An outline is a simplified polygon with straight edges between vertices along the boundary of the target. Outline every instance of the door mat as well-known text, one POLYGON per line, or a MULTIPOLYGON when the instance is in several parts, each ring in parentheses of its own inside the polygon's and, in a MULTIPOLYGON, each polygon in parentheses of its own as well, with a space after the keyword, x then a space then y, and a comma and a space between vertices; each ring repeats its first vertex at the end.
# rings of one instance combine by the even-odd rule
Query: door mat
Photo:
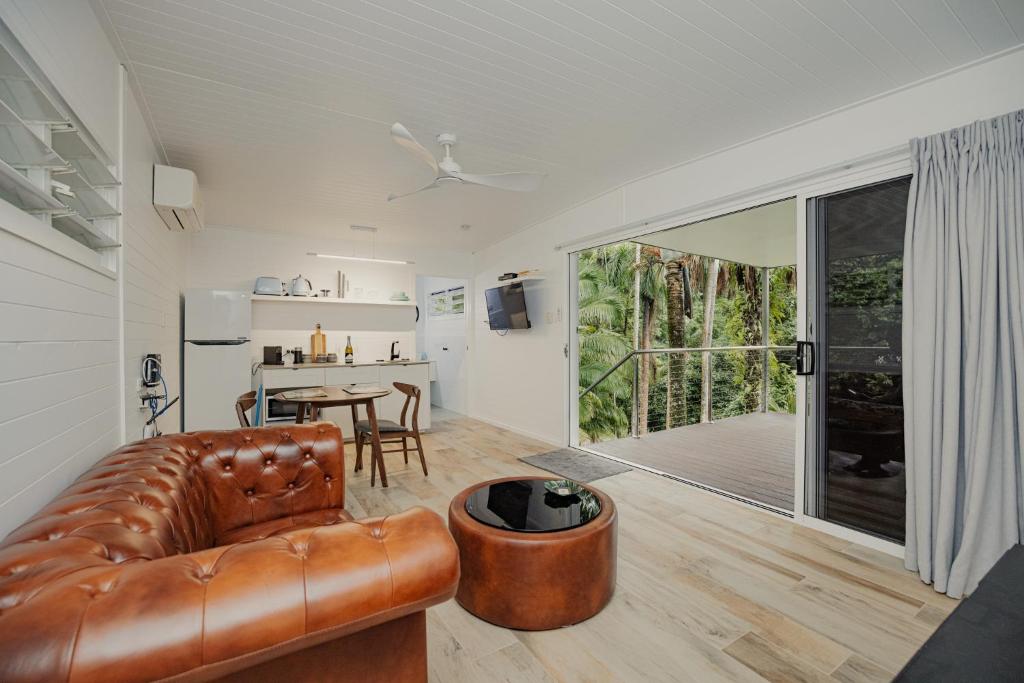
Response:
POLYGON ((523 462, 548 471, 570 480, 585 483, 633 470, 633 468, 613 460, 570 448, 564 448, 542 454, 527 456, 518 459, 523 462))

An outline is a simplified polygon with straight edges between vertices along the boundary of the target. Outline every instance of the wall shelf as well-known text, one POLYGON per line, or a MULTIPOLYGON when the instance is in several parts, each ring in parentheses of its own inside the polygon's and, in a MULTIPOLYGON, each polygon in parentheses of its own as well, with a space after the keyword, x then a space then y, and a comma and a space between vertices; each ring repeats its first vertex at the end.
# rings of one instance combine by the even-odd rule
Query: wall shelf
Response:
POLYGON ((329 297, 305 297, 283 296, 263 295, 253 294, 251 298, 253 302, 272 302, 294 304, 318 304, 327 305, 331 304, 373 306, 386 306, 415 307, 415 301, 366 300, 344 299, 329 297))

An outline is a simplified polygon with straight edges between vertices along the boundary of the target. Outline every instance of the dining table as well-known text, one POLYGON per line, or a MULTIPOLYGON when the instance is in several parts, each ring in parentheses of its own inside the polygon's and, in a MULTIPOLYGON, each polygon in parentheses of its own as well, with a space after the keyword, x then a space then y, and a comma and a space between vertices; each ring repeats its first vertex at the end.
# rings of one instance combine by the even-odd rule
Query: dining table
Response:
MULTIPOLYGON (((382 487, 388 487, 387 476, 383 457, 381 441, 374 400, 390 395, 391 389, 377 388, 372 391, 365 389, 356 390, 340 386, 327 386, 301 390, 301 395, 290 391, 277 393, 273 397, 276 402, 296 404, 296 424, 303 424, 308 407, 311 421, 318 421, 322 408, 351 406, 353 429, 358 421, 358 407, 364 404, 371 432, 371 487, 375 486, 376 471, 379 470, 382 487), (310 395, 312 391, 322 395, 310 395)), ((362 470, 361 457, 357 457, 355 471, 362 470)))

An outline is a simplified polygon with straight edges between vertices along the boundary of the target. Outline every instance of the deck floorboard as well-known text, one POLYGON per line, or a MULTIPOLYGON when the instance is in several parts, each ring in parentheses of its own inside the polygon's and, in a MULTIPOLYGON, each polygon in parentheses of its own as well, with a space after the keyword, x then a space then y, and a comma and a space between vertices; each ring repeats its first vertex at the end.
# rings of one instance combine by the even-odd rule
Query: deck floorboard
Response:
POLYGON ((638 439, 628 438, 587 445, 589 449, 731 493, 755 501, 787 510, 793 510, 794 468, 796 428, 796 416, 784 413, 754 413, 718 420, 712 423, 690 425, 648 434, 638 439))

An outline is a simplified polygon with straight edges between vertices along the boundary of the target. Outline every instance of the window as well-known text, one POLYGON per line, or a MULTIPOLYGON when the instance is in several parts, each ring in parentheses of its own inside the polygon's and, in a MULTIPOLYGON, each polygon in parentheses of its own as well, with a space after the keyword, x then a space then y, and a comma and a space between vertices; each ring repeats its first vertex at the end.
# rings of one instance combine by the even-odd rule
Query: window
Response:
MULTIPOLYGON (((0 42, 0 198, 70 238, 101 254, 120 246, 117 236, 118 198, 116 189, 119 184, 99 147, 36 67, 21 47, 8 34, 0 42)), ((102 264, 112 269, 116 259, 104 258, 102 264)))

